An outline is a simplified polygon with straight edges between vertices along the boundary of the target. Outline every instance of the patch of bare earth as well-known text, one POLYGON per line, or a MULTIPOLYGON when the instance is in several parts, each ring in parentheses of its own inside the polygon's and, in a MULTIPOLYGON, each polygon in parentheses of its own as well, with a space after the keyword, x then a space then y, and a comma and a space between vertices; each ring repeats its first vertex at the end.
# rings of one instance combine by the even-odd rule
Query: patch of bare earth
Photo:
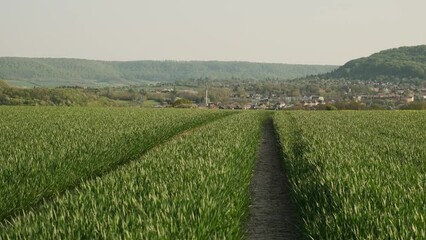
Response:
POLYGON ((268 119, 265 123, 263 132, 262 141, 259 147, 256 161, 255 170, 251 185, 251 195, 252 199, 250 209, 250 216, 247 228, 247 239, 302 239, 302 236, 297 226, 298 222, 297 213, 293 202, 290 195, 290 191, 286 177, 282 165, 282 156, 276 134, 273 124, 272 119, 268 119))

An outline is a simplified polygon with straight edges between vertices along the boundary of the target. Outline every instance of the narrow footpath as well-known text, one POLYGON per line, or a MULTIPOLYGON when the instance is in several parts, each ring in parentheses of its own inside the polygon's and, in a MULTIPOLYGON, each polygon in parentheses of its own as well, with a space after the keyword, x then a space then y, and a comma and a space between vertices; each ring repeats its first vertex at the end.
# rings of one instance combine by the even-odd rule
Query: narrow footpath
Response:
POLYGON ((250 239, 303 239, 297 227, 297 214, 291 198, 289 189, 285 174, 284 174, 281 161, 282 161, 279 144, 277 138, 272 119, 268 119, 265 123, 262 139, 258 152, 253 179, 251 185, 251 190, 252 202, 250 208, 250 216, 247 228, 247 238, 250 239))

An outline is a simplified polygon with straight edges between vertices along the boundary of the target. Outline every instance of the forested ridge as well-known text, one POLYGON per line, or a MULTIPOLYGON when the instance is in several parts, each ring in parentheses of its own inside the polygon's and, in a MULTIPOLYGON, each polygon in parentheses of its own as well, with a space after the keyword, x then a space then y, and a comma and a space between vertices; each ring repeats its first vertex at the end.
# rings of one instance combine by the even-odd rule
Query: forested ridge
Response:
POLYGON ((426 80, 426 45, 418 45, 420 46, 403 47, 385 50, 371 55, 371 56, 352 60, 335 70, 325 76, 329 78, 345 78, 355 80, 372 80, 395 81, 400 81, 406 79, 415 79, 426 80))
POLYGON ((105 61, 74 59, 44 58, 32 58, 0 57, 0 79, 13 80, 16 85, 52 86, 73 85, 98 87, 99 86, 105 86, 136 85, 149 82, 171 82, 182 80, 204 78, 216 79, 220 80, 227 79, 246 79, 261 80, 274 78, 283 79, 289 79, 329 72, 338 66, 324 65, 303 65, 268 63, 233 62, 211 61, 129 61, 125 62, 113 61, 105 61))

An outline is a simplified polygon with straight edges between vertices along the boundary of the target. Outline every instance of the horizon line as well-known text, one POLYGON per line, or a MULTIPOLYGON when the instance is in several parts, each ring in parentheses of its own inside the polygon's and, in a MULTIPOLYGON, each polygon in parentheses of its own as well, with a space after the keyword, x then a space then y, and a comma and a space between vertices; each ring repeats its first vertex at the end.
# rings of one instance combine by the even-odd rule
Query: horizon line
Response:
POLYGON ((0 56, 0 58, 14 58, 37 59, 54 59, 77 60, 95 61, 106 62, 144 62, 142 61, 151 62, 234 62, 243 63, 266 64, 271 64, 294 65, 305 65, 328 66, 341 66, 345 64, 328 64, 306 63, 295 63, 273 62, 268 62, 240 60, 211 60, 213 59, 205 60, 183 60, 169 59, 157 60, 149 59, 127 60, 108 60, 88 58, 68 57, 39 57, 17 56, 0 56))

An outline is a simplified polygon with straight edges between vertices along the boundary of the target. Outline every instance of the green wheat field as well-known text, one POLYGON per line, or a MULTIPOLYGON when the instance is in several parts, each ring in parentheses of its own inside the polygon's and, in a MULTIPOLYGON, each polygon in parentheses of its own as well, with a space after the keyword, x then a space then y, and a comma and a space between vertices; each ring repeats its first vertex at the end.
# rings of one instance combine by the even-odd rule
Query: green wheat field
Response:
POLYGON ((272 116, 282 149, 283 166, 288 176, 293 198, 300 218, 300 228, 306 239, 426 239, 426 111, 420 111, 226 111, 178 109, 29 107, 0 107, 0 239, 244 239, 250 204, 250 185, 264 121, 272 116))

